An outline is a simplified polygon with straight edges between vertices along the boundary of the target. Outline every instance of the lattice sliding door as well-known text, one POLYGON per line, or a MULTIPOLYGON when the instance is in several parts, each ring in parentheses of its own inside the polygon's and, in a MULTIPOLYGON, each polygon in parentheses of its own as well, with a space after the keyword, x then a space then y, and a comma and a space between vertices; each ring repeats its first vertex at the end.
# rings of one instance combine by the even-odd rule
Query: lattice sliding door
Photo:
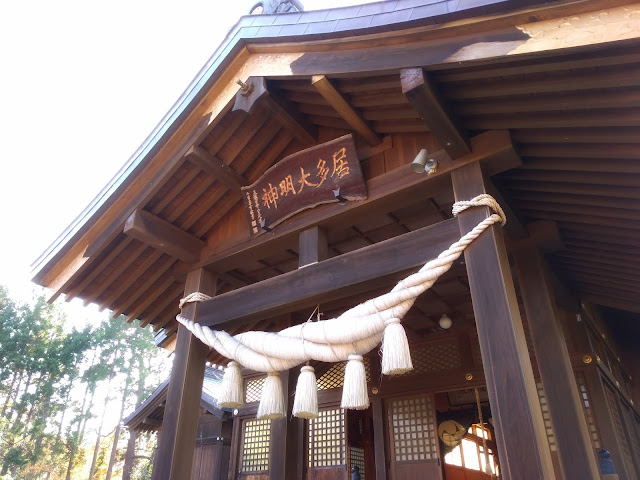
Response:
POLYGON ((318 480, 334 480, 347 479, 347 448, 345 422, 345 413, 343 409, 337 407, 320 410, 317 418, 309 421, 308 426, 308 478, 318 480))
POLYGON ((396 480, 414 480, 418 478, 441 479, 442 475, 440 466, 436 419, 433 395, 424 395, 387 400, 386 406, 388 423, 390 460, 391 460, 391 479, 396 480))
POLYGON ((242 428, 242 447, 239 462, 240 477, 249 477, 253 479, 264 478, 268 478, 270 445, 271 421, 269 420, 248 419, 243 421, 242 428))

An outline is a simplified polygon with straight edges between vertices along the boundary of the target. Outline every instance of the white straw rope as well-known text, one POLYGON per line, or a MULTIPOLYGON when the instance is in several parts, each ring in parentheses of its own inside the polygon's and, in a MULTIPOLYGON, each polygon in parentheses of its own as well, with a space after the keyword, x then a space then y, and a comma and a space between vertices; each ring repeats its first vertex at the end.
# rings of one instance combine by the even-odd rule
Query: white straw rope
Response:
MULTIPOLYGON (((346 361, 351 354, 364 355, 380 343, 387 324, 400 321, 411 307, 417 297, 432 286, 439 277, 450 269, 454 261, 460 257, 466 247, 491 225, 500 222, 503 226, 507 220, 501 206, 489 194, 482 194, 470 200, 455 202, 452 211, 454 216, 473 206, 486 206, 495 212, 434 259, 429 261, 417 272, 400 281, 390 292, 369 300, 349 310, 336 318, 314 322, 308 322, 287 328, 279 332, 247 332, 232 336, 225 332, 204 327, 181 315, 175 318, 204 343, 225 357, 233 360, 246 367, 259 372, 283 371, 310 360, 329 362, 346 361)), ((180 309, 185 303, 205 301, 212 298, 199 292, 193 292, 180 301, 180 309)))

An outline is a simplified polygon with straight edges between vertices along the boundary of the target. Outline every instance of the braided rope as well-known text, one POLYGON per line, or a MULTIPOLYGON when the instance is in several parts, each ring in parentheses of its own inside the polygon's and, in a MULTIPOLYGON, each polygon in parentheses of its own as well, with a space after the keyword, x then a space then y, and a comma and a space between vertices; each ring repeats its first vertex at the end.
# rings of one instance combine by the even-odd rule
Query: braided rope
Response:
MULTIPOLYGON (((486 206, 495 212, 484 220, 435 258, 429 261, 417 272, 398 282, 391 291, 354 307, 336 318, 314 322, 307 322, 287 328, 279 332, 247 332, 232 336, 223 331, 215 331, 180 315, 175 318, 204 343, 225 357, 231 359, 252 370, 263 372, 283 371, 310 360, 335 362, 347 360, 350 354, 366 354, 381 342, 386 325, 399 323, 421 293, 429 289, 441 275, 447 272, 464 251, 482 232, 495 223, 506 224, 506 217, 501 207, 490 195, 482 194, 470 200, 455 202, 452 211, 454 216, 473 206, 486 206)), ((180 307, 189 302, 205 301, 212 298, 199 292, 188 295, 180 301, 180 307)))

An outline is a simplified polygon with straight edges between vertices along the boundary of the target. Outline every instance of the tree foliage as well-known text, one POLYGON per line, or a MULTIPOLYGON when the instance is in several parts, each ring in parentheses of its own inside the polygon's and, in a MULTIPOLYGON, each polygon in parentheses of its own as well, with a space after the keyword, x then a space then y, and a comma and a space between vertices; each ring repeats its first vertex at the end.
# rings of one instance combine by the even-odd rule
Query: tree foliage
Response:
POLYGON ((56 307, 39 298, 31 305, 19 305, 10 298, 5 288, 0 285, 0 479, 48 480, 88 478, 88 463, 93 459, 94 478, 105 478, 107 469, 113 473, 116 463, 122 459, 126 442, 122 442, 121 452, 114 450, 113 457, 116 462, 109 462, 115 434, 122 438, 122 430, 114 427, 114 415, 117 423, 141 401, 153 386, 146 381, 150 374, 157 379, 162 356, 154 345, 151 332, 127 324, 119 319, 105 319, 95 327, 66 328, 66 318, 56 307), (103 430, 108 423, 111 430, 103 435, 103 430))

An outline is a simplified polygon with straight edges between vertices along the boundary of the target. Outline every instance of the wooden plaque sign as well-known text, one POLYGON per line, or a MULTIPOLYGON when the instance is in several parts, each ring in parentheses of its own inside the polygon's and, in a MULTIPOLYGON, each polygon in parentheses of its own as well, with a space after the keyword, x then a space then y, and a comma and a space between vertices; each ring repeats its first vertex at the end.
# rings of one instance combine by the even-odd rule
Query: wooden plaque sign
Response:
POLYGON ((242 194, 248 217, 251 233, 255 235, 270 229, 287 218, 299 212, 326 203, 366 199, 366 186, 356 154, 355 144, 351 135, 347 135, 326 143, 312 147, 286 157, 266 171, 261 178, 251 185, 242 188, 242 194))

